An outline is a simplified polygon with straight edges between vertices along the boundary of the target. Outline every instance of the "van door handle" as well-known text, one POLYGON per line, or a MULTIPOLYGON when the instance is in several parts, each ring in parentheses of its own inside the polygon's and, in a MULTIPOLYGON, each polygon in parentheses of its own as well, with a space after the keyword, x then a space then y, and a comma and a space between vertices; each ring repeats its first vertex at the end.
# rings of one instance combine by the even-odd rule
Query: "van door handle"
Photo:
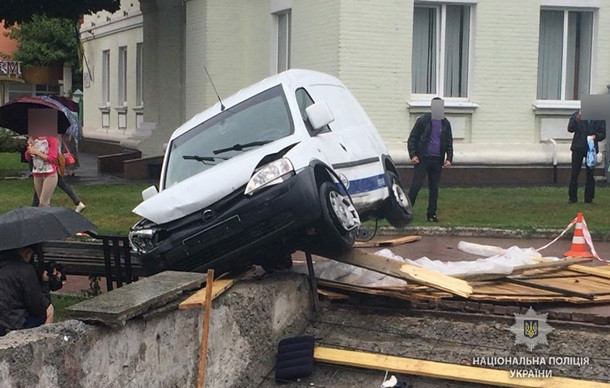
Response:
POLYGON ((346 147, 342 144, 340 142, 340 145, 343 149, 346 153, 347 151, 346 147))

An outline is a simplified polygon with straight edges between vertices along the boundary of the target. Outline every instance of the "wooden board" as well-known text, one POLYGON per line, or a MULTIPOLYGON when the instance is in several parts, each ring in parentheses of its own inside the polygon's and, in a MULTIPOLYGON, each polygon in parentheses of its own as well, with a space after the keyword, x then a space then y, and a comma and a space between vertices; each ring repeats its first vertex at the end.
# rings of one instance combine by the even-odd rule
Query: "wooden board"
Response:
POLYGON ((570 270, 582 273, 589 274, 608 279, 610 279, 610 265, 598 266, 594 267, 581 265, 571 265, 569 268, 570 270))
POLYGON ((610 387, 610 384, 598 382, 559 377, 541 378, 510 378, 510 371, 430 361, 372 353, 357 351, 343 350, 317 346, 314 350, 314 359, 320 362, 393 372, 398 373, 423 376, 447 380, 461 381, 498 386, 517 387, 590 388, 610 387))
POLYGON ((329 300, 344 300, 349 299, 349 295, 344 294, 329 290, 323 289, 318 288, 317 293, 318 291, 318 294, 323 296, 329 300))
MULTIPOLYGON (((206 292, 207 286, 206 286, 195 293, 179 304, 179 309, 197 308, 205 305, 206 299, 206 292)), ((215 280, 212 284, 212 300, 214 299, 232 286, 239 279, 221 279, 215 280)))
POLYGON ((363 251, 359 249, 353 249, 343 254, 331 257, 327 256, 327 258, 367 269, 390 276, 445 291, 458 296, 467 297, 472 293, 472 288, 466 281, 445 275, 441 273, 399 261, 363 251))
POLYGON ((421 236, 409 235, 411 236, 405 236, 398 238, 387 240, 374 240, 363 242, 356 242, 354 245, 355 248, 362 248, 385 247, 391 247, 413 242, 423 239, 421 236))

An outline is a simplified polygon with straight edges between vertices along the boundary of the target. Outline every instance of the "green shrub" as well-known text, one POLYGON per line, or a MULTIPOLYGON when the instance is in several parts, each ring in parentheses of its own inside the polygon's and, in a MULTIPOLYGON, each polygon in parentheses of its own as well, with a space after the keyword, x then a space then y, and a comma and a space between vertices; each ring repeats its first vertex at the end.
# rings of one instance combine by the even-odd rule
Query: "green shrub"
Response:
POLYGON ((0 128, 0 152, 19 152, 25 147, 26 141, 25 139, 21 139, 17 136, 13 132, 6 129, 0 128))

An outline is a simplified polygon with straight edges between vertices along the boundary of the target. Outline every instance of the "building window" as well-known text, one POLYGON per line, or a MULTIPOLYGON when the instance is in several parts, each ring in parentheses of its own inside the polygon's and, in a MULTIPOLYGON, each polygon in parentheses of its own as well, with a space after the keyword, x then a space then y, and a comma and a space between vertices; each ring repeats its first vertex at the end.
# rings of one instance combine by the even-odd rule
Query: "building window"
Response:
POLYGON ((412 93, 417 94, 438 95, 446 97, 468 97, 468 82, 470 42, 471 6, 442 4, 437 6, 415 6, 413 22, 412 81, 412 93))
POLYGON ((290 68, 291 30, 291 10, 287 10, 276 14, 277 26, 277 71, 278 73, 286 70, 290 68))
POLYGON ((591 79, 591 66, 593 27, 593 11, 541 10, 540 17, 539 49, 538 64, 538 82, 537 95, 539 100, 578 100, 583 96, 589 94, 591 79))
POLYGON ((123 46, 119 48, 118 76, 118 99, 119 105, 126 105, 127 101, 127 47, 123 46))
POLYGON ((143 93, 142 86, 143 69, 142 65, 143 61, 142 59, 143 53, 143 43, 137 43, 136 48, 136 106, 143 106, 143 93))
POLYGON ((110 50, 104 50, 102 54, 102 104, 108 106, 110 103, 110 81, 109 83, 110 75, 110 50))

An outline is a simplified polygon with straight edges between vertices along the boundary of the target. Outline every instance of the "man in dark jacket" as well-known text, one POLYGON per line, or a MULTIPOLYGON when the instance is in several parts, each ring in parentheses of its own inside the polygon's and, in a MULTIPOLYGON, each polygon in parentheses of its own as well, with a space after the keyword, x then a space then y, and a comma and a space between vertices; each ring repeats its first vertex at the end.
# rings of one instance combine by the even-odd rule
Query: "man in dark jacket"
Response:
MULTIPOLYGON (((30 246, 13 250, 0 252, 0 336, 11 330, 16 330, 35 327, 52 322, 54 310, 48 296, 48 288, 44 291, 34 267, 30 264, 34 251, 30 246)), ((43 284, 48 283, 48 277, 45 271, 42 276, 43 284)))
MULTIPOLYGON (((571 146, 572 155, 571 164, 571 178, 569 186, 569 203, 577 203, 578 179, 584 158, 586 157, 588 149, 587 137, 592 136, 594 143, 596 153, 599 153, 598 142, 603 141, 606 135, 606 125, 605 120, 582 120, 580 111, 576 111, 571 117, 567 128, 569 132, 574 134, 571 146)), ((592 203, 594 198, 595 192, 594 167, 590 167, 586 166, 586 179, 584 199, 586 203, 592 203)))
MULTIPOLYGON (((408 152, 414 167, 412 183, 408 195, 413 207, 422 184, 427 174, 429 191, 429 198, 427 212, 427 221, 432 222, 438 222, 437 211, 438 192, 442 168, 450 168, 453 157, 453 142, 450 122, 446 118, 434 119, 432 114, 425 114, 418 118, 411 132, 407 142, 408 152)), ((435 97, 432 102, 434 111, 435 100, 442 100, 435 97)))

